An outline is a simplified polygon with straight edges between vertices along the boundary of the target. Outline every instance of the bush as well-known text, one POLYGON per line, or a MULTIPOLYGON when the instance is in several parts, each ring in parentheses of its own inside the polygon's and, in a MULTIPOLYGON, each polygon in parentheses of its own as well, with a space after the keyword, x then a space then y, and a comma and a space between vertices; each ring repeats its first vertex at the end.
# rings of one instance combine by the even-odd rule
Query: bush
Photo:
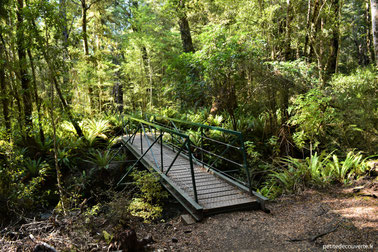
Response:
POLYGON ((267 180, 263 183, 263 187, 259 191, 264 195, 271 198, 274 198, 284 193, 295 193, 302 190, 307 187, 324 187, 329 185, 334 182, 340 182, 347 183, 356 178, 367 173, 368 169, 367 158, 363 159, 362 154, 350 151, 342 162, 336 155, 322 153, 321 155, 315 154, 303 160, 290 157, 284 158, 280 161, 282 165, 280 170, 276 171, 269 175, 267 180))
POLYGON ((378 95, 377 97, 378 84, 376 70, 373 68, 362 68, 356 70, 353 74, 347 75, 335 75, 326 91, 331 94, 333 98, 332 102, 337 111, 342 123, 333 134, 335 141, 339 142, 340 150, 347 152, 348 150, 356 148, 371 154, 376 154, 376 146, 378 146, 378 106, 378 95))
POLYGON ((130 204, 129 208, 130 212, 133 216, 137 216, 143 218, 147 222, 160 218, 163 210, 160 205, 162 200, 168 197, 167 191, 163 191, 162 187, 159 182, 159 179, 153 174, 146 171, 142 171, 140 172, 136 171, 132 173, 132 175, 136 185, 140 192, 137 196, 133 198, 130 204))
POLYGON ((328 129, 333 124, 337 122, 335 110, 334 108, 330 106, 330 102, 331 98, 322 93, 319 89, 315 88, 303 95, 299 95, 295 100, 293 106, 288 110, 293 114, 289 120, 289 124, 295 127, 295 131, 293 135, 293 139, 298 148, 302 149, 304 148, 309 150, 311 155, 313 151, 317 148, 322 141, 326 137, 328 129))

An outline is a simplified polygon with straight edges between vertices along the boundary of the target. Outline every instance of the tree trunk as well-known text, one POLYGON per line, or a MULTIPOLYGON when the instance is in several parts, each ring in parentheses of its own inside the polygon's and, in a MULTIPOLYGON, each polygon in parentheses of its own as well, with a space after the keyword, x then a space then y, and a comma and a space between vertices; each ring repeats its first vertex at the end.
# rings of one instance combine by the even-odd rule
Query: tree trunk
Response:
POLYGON ((371 6, 372 32, 373 36, 374 46, 375 55, 376 65, 378 65, 378 0, 371 0, 371 6))
POLYGON ((308 50, 309 39, 310 33, 310 28, 311 22, 310 24, 311 12, 311 0, 308 0, 307 14, 306 21, 306 33, 304 46, 303 51, 303 55, 307 56, 309 55, 308 50))
POLYGON ((59 98, 63 106, 63 108, 66 113, 67 114, 70 121, 74 127, 79 137, 83 137, 84 136, 82 131, 79 125, 73 115, 71 109, 64 98, 59 87, 58 82, 55 76, 53 76, 53 81, 59 98))
POLYGON ((87 13, 88 7, 86 3, 86 0, 81 0, 82 16, 82 23, 83 41, 84 53, 85 55, 89 55, 88 43, 87 34, 87 13))
POLYGON ((54 157, 57 180, 57 185, 59 192, 61 205, 63 212, 64 215, 66 215, 65 204, 65 197, 61 181, 62 176, 58 160, 58 149, 56 137, 56 129, 54 113, 54 85, 51 85, 51 95, 50 93, 51 98, 50 113, 51 120, 53 131, 53 139, 54 153, 54 157))
POLYGON ((185 0, 179 0, 178 8, 177 8, 179 19, 179 25, 182 43, 183 45, 183 51, 187 53, 190 52, 195 52, 193 44, 188 20, 185 11, 185 0))
POLYGON ((66 4, 66 0, 59 0, 59 11, 61 16, 62 22, 61 21, 62 31, 62 35, 63 49, 64 47, 65 51, 68 45, 68 41, 69 33, 67 25, 67 21, 66 4))
POLYGON ((63 85, 66 86, 68 85, 69 79, 67 63, 66 63, 69 56, 68 48, 69 28, 68 30, 67 19, 67 5, 66 0, 59 0, 59 10, 61 18, 61 23, 62 31, 61 38, 63 50, 62 55, 63 53, 63 60, 62 65, 63 71, 63 85))
POLYGON ((327 77, 328 79, 333 75, 331 74, 337 73, 338 54, 339 50, 340 38, 339 31, 340 15, 340 11, 341 7, 340 4, 340 0, 333 0, 332 2, 333 14, 335 18, 335 22, 336 22, 333 26, 331 43, 329 59, 328 58, 327 69, 327 77))
MULTIPOLYGON (((117 70, 116 75, 116 80, 113 87, 113 95, 117 110, 120 112, 118 113, 123 113, 123 87, 121 77, 120 70, 117 70)), ((119 60, 118 60, 117 56, 114 56, 113 59, 113 64, 120 66, 119 60)))
MULTIPOLYGON (((56 77, 56 72, 54 66, 55 64, 51 61, 49 56, 45 49, 44 45, 43 44, 43 38, 39 35, 39 33, 38 29, 33 19, 32 23, 33 27, 34 28, 37 35, 36 39, 40 50, 41 50, 43 56, 51 73, 52 79, 54 83, 55 88, 62 105, 64 110, 68 117, 70 121, 74 127, 76 131, 78 136, 80 137, 84 136, 82 131, 73 114, 72 113, 71 108, 67 103, 59 87, 58 81, 56 77)), ((48 47, 48 45, 46 42, 46 47, 48 47)))
MULTIPOLYGON (((318 19, 320 8, 320 2, 318 2, 322 0, 315 0, 313 5, 312 12, 310 7, 310 12, 311 20, 309 24, 309 30, 308 34, 309 44, 310 46, 307 54, 306 55, 309 61, 312 62, 313 55, 315 52, 315 41, 318 33, 320 29, 320 20, 318 19), (315 30, 313 28, 314 26, 315 30)), ((308 3, 311 4, 311 2, 308 3)))
POLYGON ((369 60, 369 64, 374 64, 375 62, 375 57, 373 41, 372 26, 371 15, 370 0, 367 0, 365 5, 366 7, 365 12, 366 32, 366 47, 368 52, 369 60))
POLYGON ((22 12, 24 7, 23 0, 18 0, 17 9, 17 39, 16 41, 17 45, 17 49, 19 60, 19 72, 22 90, 22 98, 24 107, 24 118, 26 130, 26 138, 29 138, 31 133, 33 124, 32 123, 32 104, 31 100, 30 79, 27 70, 26 65, 27 67, 26 54, 26 43, 23 28, 24 30, 23 23, 23 14, 22 12))
POLYGON ((36 80, 36 76, 33 58, 30 49, 27 50, 27 51, 31 67, 32 71, 33 83, 34 96, 37 110, 38 118, 38 123, 40 135, 40 139, 43 144, 45 140, 44 133, 41 120, 42 120, 41 111, 41 103, 40 99, 38 95, 36 80))
POLYGON ((285 38, 285 42, 284 49, 285 47, 284 55, 285 61, 292 60, 291 53, 291 23, 293 18, 292 13, 291 1, 289 0, 287 0, 286 19, 286 29, 285 38))
POLYGON ((4 55, 5 53, 5 49, 3 44, 0 44, 0 77, 1 103, 3 108, 3 112, 4 122, 7 134, 11 133, 11 125, 9 111, 9 97, 6 79, 5 72, 5 63, 4 65, 5 59, 4 55))

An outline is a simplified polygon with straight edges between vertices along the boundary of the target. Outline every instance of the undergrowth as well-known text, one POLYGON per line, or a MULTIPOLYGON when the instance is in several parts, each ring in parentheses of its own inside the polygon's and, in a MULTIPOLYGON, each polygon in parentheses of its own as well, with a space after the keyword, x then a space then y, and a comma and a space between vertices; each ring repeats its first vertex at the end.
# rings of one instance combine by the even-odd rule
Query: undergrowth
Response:
POLYGON ((264 182, 262 188, 258 191, 269 198, 275 198, 282 194, 292 193, 296 193, 307 187, 312 187, 319 188, 326 187, 333 183, 341 183, 346 184, 366 174, 370 170, 367 160, 372 157, 363 158, 363 155, 359 152, 350 151, 341 162, 337 155, 333 154, 328 154, 323 153, 319 155, 316 151, 312 156, 305 159, 298 159, 291 157, 281 158, 278 164, 278 168, 270 174, 268 175, 268 179, 264 182))

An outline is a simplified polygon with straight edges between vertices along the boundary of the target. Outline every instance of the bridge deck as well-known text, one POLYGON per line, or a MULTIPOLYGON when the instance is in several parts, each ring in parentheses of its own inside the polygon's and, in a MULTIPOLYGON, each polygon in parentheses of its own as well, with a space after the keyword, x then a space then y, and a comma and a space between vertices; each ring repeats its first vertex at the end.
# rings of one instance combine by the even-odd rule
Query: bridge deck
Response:
MULTIPOLYGON (((198 198, 198 205, 194 207, 199 215, 204 215, 232 210, 245 209, 256 209, 260 207, 259 203, 255 196, 251 196, 249 193, 241 191, 240 189, 226 181, 212 172, 198 165, 193 164, 198 198)), ((166 176, 161 171, 161 150, 160 143, 156 143, 148 152, 141 161, 145 166, 150 166, 147 168, 152 168, 161 175, 165 183, 167 183, 171 193, 187 208, 193 209, 193 205, 195 205, 193 188, 190 167, 190 163, 187 156, 179 155, 174 164, 166 176), (184 204, 190 204, 186 207, 184 204)), ((144 153, 153 142, 154 139, 150 134, 147 141, 146 137, 142 137, 143 152, 141 149, 141 134, 137 134, 133 143, 129 143, 125 146, 138 158, 144 153)), ((163 145, 163 171, 165 172, 176 156, 177 149, 175 153, 170 147, 163 145)))

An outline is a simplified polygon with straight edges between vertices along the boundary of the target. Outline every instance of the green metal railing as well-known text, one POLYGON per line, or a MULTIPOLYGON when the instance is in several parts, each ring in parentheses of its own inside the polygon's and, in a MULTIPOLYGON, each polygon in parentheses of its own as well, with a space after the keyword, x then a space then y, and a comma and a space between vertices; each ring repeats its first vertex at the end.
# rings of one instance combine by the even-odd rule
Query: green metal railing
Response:
POLYGON ((138 134, 140 134, 140 156, 133 165, 128 168, 126 173, 119 181, 117 185, 120 185, 125 178, 148 153, 152 156, 157 172, 167 175, 176 162, 176 161, 180 154, 186 153, 189 160, 192 184, 195 200, 198 204, 198 200, 196 184, 194 173, 192 148, 189 136, 181 132, 151 122, 125 115, 126 121, 124 128, 126 137, 121 139, 121 146, 117 152, 114 155, 118 154, 122 147, 129 143, 133 144, 138 134), (163 156, 164 156, 164 136, 170 136, 171 139, 182 139, 183 141, 176 145, 176 154, 173 160, 169 164, 165 165, 163 156), (159 144, 160 149, 159 156, 153 151, 152 146, 159 144), (143 142, 143 137, 147 144, 147 149, 144 149, 143 142), (159 165, 158 159, 160 163, 159 165))
POLYGON ((205 167, 217 172, 230 179, 245 186, 252 193, 251 181, 248 167, 246 151, 243 136, 241 132, 208 125, 201 124, 173 118, 170 118, 158 115, 147 115, 153 123, 169 128, 178 132, 183 132, 189 136, 189 138, 194 135, 187 129, 195 129, 198 134, 199 140, 195 145, 192 140, 191 146, 194 149, 190 152, 193 154, 195 162, 200 164, 205 167), (223 141, 207 135, 210 131, 217 132, 229 137, 228 142, 223 141), (210 149, 211 146, 215 150, 219 150, 217 154, 216 151, 210 149))
POLYGON ((140 138, 140 152, 138 160, 131 166, 127 170, 125 174, 118 183, 119 186, 125 178, 148 153, 152 156, 156 171, 167 176, 175 165, 177 160, 180 155, 185 157, 189 160, 191 177, 191 182, 195 200, 198 204, 198 200, 194 167, 195 164, 210 170, 231 183, 252 194, 252 190, 243 137, 241 132, 226 129, 218 127, 189 122, 177 119, 164 117, 156 115, 151 115, 145 120, 126 115, 124 118, 124 125, 125 137, 122 138, 122 144, 121 148, 127 144, 134 144, 137 137, 140 138), (164 164, 164 147, 169 148, 175 152, 175 158, 168 164, 164 164), (219 133, 225 136, 225 142, 221 139, 209 136, 211 131, 219 133), (143 146, 143 142, 147 143, 147 146, 143 146), (159 147, 159 151, 155 148, 153 146, 159 147), (198 138, 195 142, 191 139, 198 138), (192 129, 196 130, 194 135, 192 129))

